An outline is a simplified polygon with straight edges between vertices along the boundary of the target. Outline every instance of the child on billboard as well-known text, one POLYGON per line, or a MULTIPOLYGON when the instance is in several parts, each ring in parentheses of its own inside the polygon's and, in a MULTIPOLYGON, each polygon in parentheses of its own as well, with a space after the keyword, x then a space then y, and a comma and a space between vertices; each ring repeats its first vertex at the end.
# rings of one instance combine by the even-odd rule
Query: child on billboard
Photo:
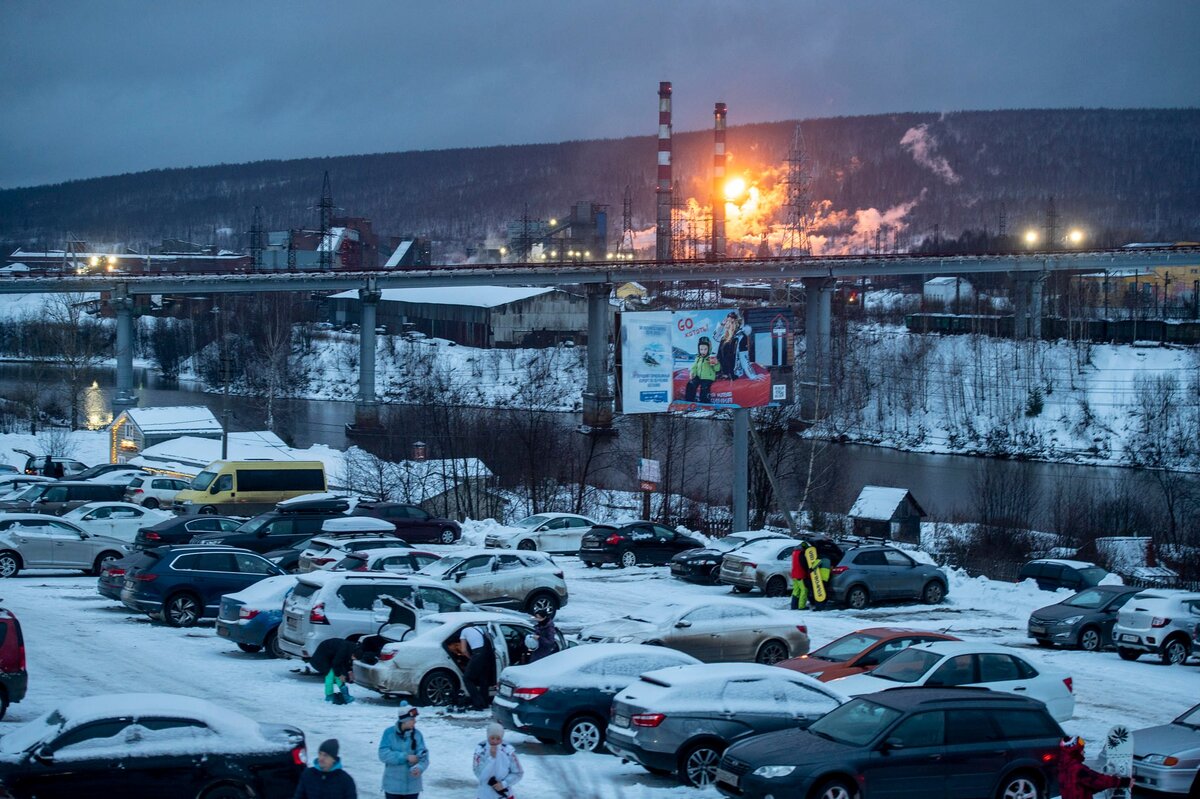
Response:
POLYGON ((710 393, 711 387, 717 376, 717 358, 711 354, 711 340, 706 336, 701 336, 697 343, 697 355, 690 369, 690 379, 686 386, 685 397, 686 402, 696 402, 698 393, 700 403, 711 403, 710 393))

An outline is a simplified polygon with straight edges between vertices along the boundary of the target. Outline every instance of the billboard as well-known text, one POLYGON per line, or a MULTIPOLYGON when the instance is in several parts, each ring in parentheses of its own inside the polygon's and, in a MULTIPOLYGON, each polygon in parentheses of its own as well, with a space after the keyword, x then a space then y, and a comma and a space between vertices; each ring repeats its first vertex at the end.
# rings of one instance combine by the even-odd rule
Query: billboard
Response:
POLYGON ((640 312, 622 314, 620 323, 621 385, 622 413, 648 413, 709 408, 746 408, 789 404, 793 401, 792 368, 795 322, 790 308, 766 308, 640 312))

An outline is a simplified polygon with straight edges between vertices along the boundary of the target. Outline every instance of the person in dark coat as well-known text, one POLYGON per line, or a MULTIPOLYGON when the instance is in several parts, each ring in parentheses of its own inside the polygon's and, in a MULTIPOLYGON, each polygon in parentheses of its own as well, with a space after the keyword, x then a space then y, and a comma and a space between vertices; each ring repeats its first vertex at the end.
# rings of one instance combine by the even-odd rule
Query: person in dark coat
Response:
POLYGON ((317 673, 323 676, 332 671, 336 676, 348 682, 352 681, 353 662, 359 657, 359 643, 340 638, 331 638, 323 641, 318 645, 308 663, 317 673))
POLYGON ((292 799, 356 799, 357 795, 354 780, 343 768, 339 753, 339 742, 335 739, 328 739, 319 746, 317 757, 310 768, 304 769, 292 799))
POLYGON ((490 702, 490 688, 495 682, 495 651, 490 637, 484 630, 474 626, 464 628, 460 639, 464 655, 468 657, 468 662, 464 672, 465 682, 473 709, 478 710, 488 709, 490 702))
POLYGON ((535 622, 534 635, 537 640, 537 646, 530 651, 528 662, 535 662, 552 654, 558 650, 557 631, 553 621, 553 615, 544 610, 538 610, 533 615, 535 622))
POLYGON ((1076 736, 1069 736, 1060 742, 1058 764, 1058 776, 1061 799, 1091 799, 1098 792, 1119 787, 1132 787, 1132 778, 1100 773, 1084 765, 1084 741, 1076 736))

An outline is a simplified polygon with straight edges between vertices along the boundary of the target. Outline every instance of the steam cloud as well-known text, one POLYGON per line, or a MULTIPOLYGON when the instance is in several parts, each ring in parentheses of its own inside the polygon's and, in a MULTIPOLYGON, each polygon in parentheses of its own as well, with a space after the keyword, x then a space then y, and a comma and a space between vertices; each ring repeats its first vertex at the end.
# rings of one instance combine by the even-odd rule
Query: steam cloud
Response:
POLYGON ((922 124, 907 131, 900 141, 901 146, 909 150, 916 163, 927 168, 947 183, 951 185, 958 183, 961 179, 955 172, 943 156, 935 155, 937 147, 937 139, 929 133, 927 124, 922 124))

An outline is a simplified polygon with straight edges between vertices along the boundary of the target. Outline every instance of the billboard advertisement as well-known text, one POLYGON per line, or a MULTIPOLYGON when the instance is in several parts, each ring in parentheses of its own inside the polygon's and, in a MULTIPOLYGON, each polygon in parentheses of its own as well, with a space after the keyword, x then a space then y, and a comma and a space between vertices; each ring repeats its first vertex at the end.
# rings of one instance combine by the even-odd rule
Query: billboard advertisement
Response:
POLYGON ((640 413, 711 408, 745 408, 790 404, 793 400, 792 372, 795 320, 790 308, 768 308, 666 311, 621 314, 621 345, 622 412, 640 413))

